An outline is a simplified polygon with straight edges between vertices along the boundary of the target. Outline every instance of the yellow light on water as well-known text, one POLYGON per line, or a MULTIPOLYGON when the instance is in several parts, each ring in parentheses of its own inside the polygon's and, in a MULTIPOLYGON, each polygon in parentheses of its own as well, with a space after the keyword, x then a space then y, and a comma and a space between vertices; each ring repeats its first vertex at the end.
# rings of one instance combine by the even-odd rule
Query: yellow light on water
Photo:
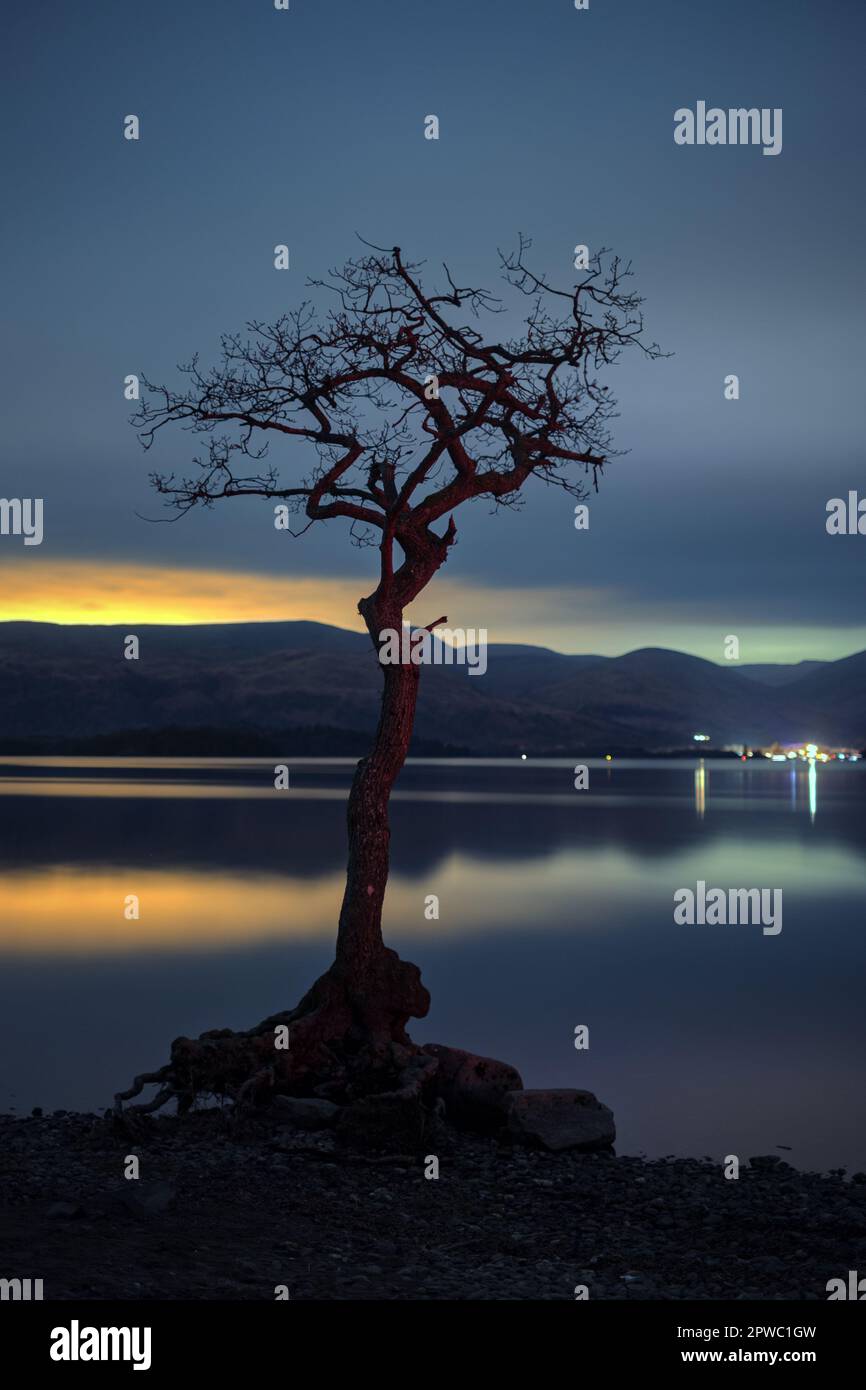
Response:
POLYGON ((695 807, 698 818, 702 820, 704 817, 706 806, 706 772, 704 760, 701 758, 699 766, 695 771, 695 807))

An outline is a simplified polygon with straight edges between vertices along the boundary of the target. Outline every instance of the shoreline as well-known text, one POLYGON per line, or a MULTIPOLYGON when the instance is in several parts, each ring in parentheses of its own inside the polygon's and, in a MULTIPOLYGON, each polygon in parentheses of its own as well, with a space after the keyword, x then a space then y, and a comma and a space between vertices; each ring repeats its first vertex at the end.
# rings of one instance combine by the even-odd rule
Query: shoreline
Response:
POLYGON ((827 1282, 866 1267, 866 1174, 800 1172, 774 1155, 741 1160, 739 1179, 724 1179, 722 1165, 689 1158, 661 1159, 525 1149, 449 1129, 429 1145, 439 1160, 439 1178, 425 1178, 429 1153, 358 1152, 342 1146, 331 1132, 309 1132, 275 1122, 272 1111, 249 1118, 234 1133, 219 1110, 145 1120, 136 1140, 118 1131, 104 1117, 70 1112, 24 1118, 0 1114, 0 1243, 4 1252, 4 1276, 42 1278, 48 1300, 273 1300, 278 1285, 300 1300, 574 1300, 581 1285, 591 1300, 827 1299, 827 1282), (139 1179, 123 1178, 129 1155, 139 1158, 139 1179))

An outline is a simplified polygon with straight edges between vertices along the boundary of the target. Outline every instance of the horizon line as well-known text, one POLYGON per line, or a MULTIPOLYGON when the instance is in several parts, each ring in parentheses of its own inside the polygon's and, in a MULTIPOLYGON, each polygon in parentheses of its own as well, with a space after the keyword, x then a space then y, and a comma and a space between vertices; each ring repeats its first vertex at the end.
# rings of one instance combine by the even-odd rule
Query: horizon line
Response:
MULTIPOLYGON (((133 626, 137 628, 175 628, 179 629, 202 628, 299 626, 303 624, 362 638, 366 635, 363 631, 313 619, 291 618, 243 619, 239 620, 223 619, 188 622, 177 621, 139 622, 130 619, 128 623, 117 622, 105 623, 68 622, 53 619, 5 618, 0 620, 0 629, 10 625, 41 627, 101 629, 107 630, 133 626)), ((630 647, 614 655, 605 655, 594 652, 566 652, 552 646, 523 641, 488 642, 488 648, 505 647, 524 647, 528 650, 549 652, 565 657, 592 657, 600 661, 613 661, 641 652, 658 651, 684 656, 724 669, 735 669, 751 666, 768 666, 789 667, 808 663, 830 665, 860 654, 866 650, 858 647, 838 658, 803 657, 796 661, 763 660, 753 661, 732 660, 716 661, 682 648, 649 645, 641 647, 630 647)))

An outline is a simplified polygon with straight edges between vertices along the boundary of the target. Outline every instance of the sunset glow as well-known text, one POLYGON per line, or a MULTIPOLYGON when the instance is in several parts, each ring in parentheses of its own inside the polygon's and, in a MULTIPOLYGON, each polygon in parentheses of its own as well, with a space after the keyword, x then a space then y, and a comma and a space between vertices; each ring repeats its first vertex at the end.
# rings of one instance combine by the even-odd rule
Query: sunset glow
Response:
MULTIPOLYGON (((376 586, 376 564, 373 558, 358 576, 322 576, 207 569, 188 569, 69 559, 53 561, 30 556, 0 561, 0 621, 31 621, 64 624, 124 625, 151 624, 173 625, 248 622, 311 621, 362 632, 357 600, 376 586)), ((687 596, 675 602, 642 601, 619 589, 579 585, 518 588, 480 583, 454 575, 436 577, 405 617, 420 627, 445 614, 451 627, 485 629, 490 643, 523 643, 565 652, 615 656, 650 645, 664 646, 717 661, 727 620, 723 611, 716 617, 704 603, 704 616, 698 618, 687 596)), ((798 661, 806 653, 813 659, 834 660, 866 647, 866 627, 811 627, 755 622, 738 626, 739 636, 752 661, 798 661)))
POLYGON ((179 569, 69 560, 35 564, 20 559, 0 565, 0 621, 24 620, 71 624, 177 624, 301 620, 318 621, 348 628, 361 626, 356 607, 362 588, 354 580, 239 573, 209 569, 179 569))

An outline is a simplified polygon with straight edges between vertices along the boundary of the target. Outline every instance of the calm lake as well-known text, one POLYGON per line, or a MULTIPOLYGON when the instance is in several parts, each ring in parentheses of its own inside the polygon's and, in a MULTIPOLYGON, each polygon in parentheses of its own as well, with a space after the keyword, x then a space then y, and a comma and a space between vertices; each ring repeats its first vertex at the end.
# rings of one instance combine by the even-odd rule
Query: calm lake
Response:
MULTIPOLYGON (((615 1110, 620 1153, 726 1156, 775 1153, 800 1167, 866 1169, 866 1007, 866 764, 802 765, 590 760, 589 790, 575 791, 573 761, 414 761, 404 769, 392 805, 392 874, 386 906, 386 941, 420 966, 434 1003, 428 1018, 410 1025, 415 1040, 443 1042, 516 1064, 527 1086, 586 1086, 615 1110), (700 881, 709 887, 782 889, 783 929, 771 936, 759 925, 676 925, 672 895, 700 881), (576 1026, 589 1026, 589 1050, 574 1047, 576 1026), (424 917, 428 895, 439 897, 439 920, 424 917)), ((222 1026, 245 1027, 294 1004, 331 959, 345 867, 344 806, 353 760, 290 761, 290 789, 275 791, 273 760, 0 759, 0 1109, 101 1109, 139 1072, 163 1064, 173 1037, 222 1026), (140 918, 127 921, 123 907, 131 894, 139 898, 140 918)))

